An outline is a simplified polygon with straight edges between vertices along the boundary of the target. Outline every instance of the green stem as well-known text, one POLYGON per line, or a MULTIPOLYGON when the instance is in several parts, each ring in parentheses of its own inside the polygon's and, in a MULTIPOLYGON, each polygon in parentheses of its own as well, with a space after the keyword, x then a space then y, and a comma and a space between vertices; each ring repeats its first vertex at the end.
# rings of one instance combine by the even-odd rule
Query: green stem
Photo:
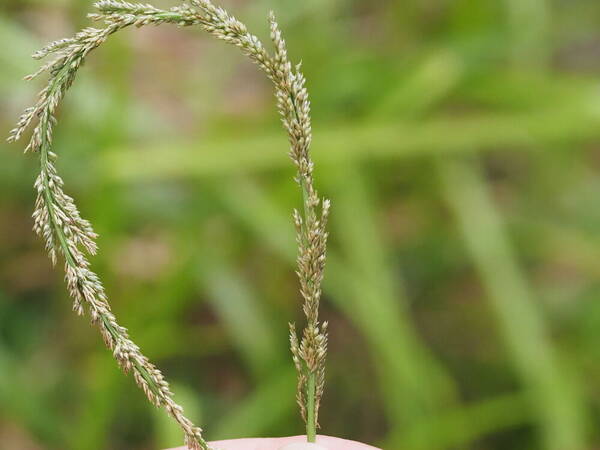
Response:
POLYGON ((316 442, 316 422, 315 418, 316 414, 315 408, 316 390, 316 376, 314 372, 309 372, 308 376, 307 385, 307 418, 306 425, 307 441, 312 443, 316 442))

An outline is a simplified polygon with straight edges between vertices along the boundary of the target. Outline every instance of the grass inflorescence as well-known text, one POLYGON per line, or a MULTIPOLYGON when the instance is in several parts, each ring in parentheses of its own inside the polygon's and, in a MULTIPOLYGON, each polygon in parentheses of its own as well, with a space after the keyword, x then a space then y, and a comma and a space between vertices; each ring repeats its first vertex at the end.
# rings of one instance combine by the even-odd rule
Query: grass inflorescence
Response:
POLYGON ((49 80, 34 106, 26 109, 10 134, 9 141, 17 141, 33 122, 38 120, 25 151, 38 153, 40 160, 40 170, 34 185, 37 195, 34 215, 34 231, 43 238, 51 260, 55 265, 60 255, 64 258, 66 280, 74 311, 81 315, 87 311, 121 368, 126 372, 132 372, 136 382, 155 406, 162 407, 177 421, 184 433, 186 443, 191 450, 208 450, 209 446, 202 436, 202 431, 185 416, 183 410, 174 400, 168 384, 160 370, 145 357, 112 313, 104 288, 98 276, 91 270, 88 256, 97 253, 96 235, 89 221, 81 217, 73 199, 64 192, 62 180, 55 167, 56 154, 51 149, 56 110, 89 53, 99 47, 111 35, 126 27, 168 24, 183 26, 197 25, 218 38, 236 46, 263 70, 274 85, 278 109, 289 137, 291 158, 297 169, 296 181, 302 190, 303 207, 301 211, 293 211, 299 249, 298 272, 307 324, 301 336, 296 335, 295 327, 291 324, 291 348, 298 375, 298 402, 307 427, 307 439, 314 442, 318 423, 318 411, 324 384, 324 365, 327 346, 326 323, 320 324, 318 314, 327 238, 326 227, 330 204, 318 196, 313 180, 313 164, 309 152, 311 141, 310 105, 304 79, 299 65, 294 67, 288 59, 286 46, 273 14, 269 15, 274 52, 269 52, 255 35, 250 34, 244 24, 207 0, 194 0, 166 11, 150 5, 112 0, 102 0, 94 5, 98 12, 89 15, 93 20, 104 22, 104 28, 86 28, 69 38, 55 41, 34 54, 35 59, 52 58, 36 72, 26 77, 28 81, 48 71, 49 80))

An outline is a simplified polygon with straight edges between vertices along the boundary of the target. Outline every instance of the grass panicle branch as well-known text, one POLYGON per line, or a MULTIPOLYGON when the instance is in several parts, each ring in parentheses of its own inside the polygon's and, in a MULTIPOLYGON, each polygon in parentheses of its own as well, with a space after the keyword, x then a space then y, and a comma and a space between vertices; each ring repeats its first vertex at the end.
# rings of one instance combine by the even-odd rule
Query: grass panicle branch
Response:
MULTIPOLYGON (((34 229, 44 240, 52 262, 56 263, 59 255, 64 256, 67 287, 73 302, 73 308, 80 316, 87 310, 93 324, 97 325, 105 343, 125 373, 132 372, 135 380, 151 402, 158 407, 163 407, 177 422, 184 432, 186 443, 191 450, 208 450, 209 446, 202 436, 201 429, 195 426, 184 414, 182 407, 175 403, 169 385, 157 367, 150 362, 130 338, 126 329, 118 324, 111 310, 103 287, 97 275, 91 271, 86 254, 95 254, 97 249, 95 242, 96 235, 88 221, 82 218, 72 198, 63 191, 63 183, 54 165, 57 155, 51 150, 56 108, 73 82, 87 55, 102 44, 110 35, 125 27, 153 23, 151 17, 156 17, 156 22, 165 21, 164 16, 158 15, 154 8, 140 5, 133 13, 122 17, 118 20, 109 20, 105 28, 87 28, 76 34, 73 38, 56 41, 34 54, 34 58, 43 58, 52 54, 55 58, 34 74, 25 78, 30 79, 46 71, 50 74, 47 86, 40 92, 38 102, 33 107, 26 110, 9 137, 9 141, 17 141, 34 119, 39 119, 26 150, 39 153, 40 160, 40 172, 34 184, 37 194, 34 215, 34 229)), ((101 11, 104 4, 114 2, 101 2, 96 5, 101 11)))
POLYGON ((33 121, 37 122, 25 151, 39 153, 40 171, 34 185, 37 195, 33 216, 35 232, 42 237, 54 265, 61 254, 64 259, 67 287, 73 302, 73 310, 82 316, 87 310, 93 324, 97 325, 105 343, 125 373, 132 372, 136 382, 155 406, 164 408, 177 422, 184 432, 186 444, 192 450, 208 450, 209 446, 202 436, 202 430, 185 417, 182 409, 174 400, 168 384, 161 372, 142 354, 139 348, 130 338, 126 329, 118 324, 111 310, 101 281, 91 269, 87 256, 97 253, 96 236, 89 222, 82 218, 72 198, 63 191, 63 182, 54 165, 57 156, 52 150, 52 138, 56 109, 74 80, 87 55, 104 43, 109 36, 122 29, 132 26, 139 27, 166 23, 182 26, 198 25, 214 36, 237 47, 263 70, 274 84, 278 110, 289 137, 291 158, 297 168, 296 180, 302 190, 303 210, 294 212, 298 246, 298 273, 307 324, 299 339, 292 325, 290 337, 293 359, 298 371, 298 402, 307 425, 308 441, 314 441, 318 422, 318 411, 323 391, 325 358, 327 346, 327 323, 319 324, 318 312, 325 261, 327 234, 325 229, 329 212, 329 201, 320 199, 314 187, 312 162, 309 152, 311 138, 310 106, 304 78, 298 65, 294 69, 288 59, 285 43, 273 15, 270 16, 271 34, 275 49, 272 56, 257 37, 248 32, 245 25, 207 0, 196 0, 168 10, 159 9, 151 5, 113 0, 103 0, 95 3, 96 13, 90 14, 92 20, 105 22, 105 28, 86 28, 69 38, 53 42, 32 55, 37 59, 53 57, 36 72, 25 78, 30 80, 48 71, 49 79, 34 106, 26 109, 9 136, 8 141, 18 141, 33 121))
POLYGON ((286 46, 273 14, 271 14, 271 38, 275 47, 273 80, 276 88, 277 107, 281 115, 283 124, 289 135, 290 147, 290 156, 297 168, 296 181, 302 190, 303 200, 303 212, 295 210, 293 216, 297 234, 298 252, 297 262, 301 293, 304 300, 303 310, 307 319, 307 324, 300 338, 296 334, 295 326, 290 323, 290 341, 293 357, 298 373, 298 390, 297 399, 307 426, 307 437, 310 442, 315 442, 318 423, 318 412, 324 388, 325 372, 325 360, 327 349, 327 323, 319 324, 319 307, 326 255, 327 234, 326 227, 331 203, 326 199, 321 200, 314 186, 313 175, 314 165, 309 153, 312 136, 310 114, 310 104, 305 84, 305 79, 300 70, 300 64, 293 69, 287 57, 286 46))

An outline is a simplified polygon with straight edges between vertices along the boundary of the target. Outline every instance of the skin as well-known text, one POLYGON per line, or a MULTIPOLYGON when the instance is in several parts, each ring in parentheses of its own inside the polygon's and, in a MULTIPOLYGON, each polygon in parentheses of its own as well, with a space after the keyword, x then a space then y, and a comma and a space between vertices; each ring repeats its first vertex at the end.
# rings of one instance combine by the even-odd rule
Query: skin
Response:
MULTIPOLYGON (((294 437, 274 438, 262 438, 240 439, 217 441, 211 442, 211 446, 217 450, 278 450, 285 445, 297 442, 306 442, 306 436, 292 436, 294 437)), ((327 436, 318 435, 317 438, 317 444, 327 448, 327 450, 381 450, 374 447, 353 441, 327 436)), ((179 447, 171 450, 186 450, 186 447, 179 447)))

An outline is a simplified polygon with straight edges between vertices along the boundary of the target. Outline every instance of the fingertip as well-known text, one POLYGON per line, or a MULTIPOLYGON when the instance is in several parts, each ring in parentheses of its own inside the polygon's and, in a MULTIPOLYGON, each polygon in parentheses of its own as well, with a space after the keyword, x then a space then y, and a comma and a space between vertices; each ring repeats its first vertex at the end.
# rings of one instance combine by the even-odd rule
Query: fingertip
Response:
MULTIPOLYGON (((302 435, 279 438, 253 438, 213 441, 209 443, 212 449, 217 450, 282 450, 287 445, 295 443, 306 443, 306 436, 302 435)), ((325 435, 318 435, 316 443, 326 448, 326 450, 381 450, 379 448, 358 442, 325 435)), ((186 446, 167 450, 187 450, 186 446)))

